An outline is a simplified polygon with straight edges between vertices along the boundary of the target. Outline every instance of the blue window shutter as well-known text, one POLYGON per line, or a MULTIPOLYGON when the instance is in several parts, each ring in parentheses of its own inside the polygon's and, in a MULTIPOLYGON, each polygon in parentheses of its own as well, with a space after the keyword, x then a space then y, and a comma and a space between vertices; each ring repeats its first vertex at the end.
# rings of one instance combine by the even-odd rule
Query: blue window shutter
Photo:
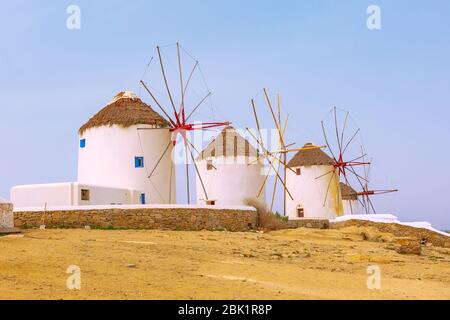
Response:
POLYGON ((141 202, 141 204, 144 204, 142 205, 146 204, 146 200, 145 193, 142 193, 140 198, 141 202))
POLYGON ((135 157, 135 168, 144 168, 144 157, 135 157))
POLYGON ((86 146, 86 139, 81 139, 80 142, 80 148, 85 148, 86 146))

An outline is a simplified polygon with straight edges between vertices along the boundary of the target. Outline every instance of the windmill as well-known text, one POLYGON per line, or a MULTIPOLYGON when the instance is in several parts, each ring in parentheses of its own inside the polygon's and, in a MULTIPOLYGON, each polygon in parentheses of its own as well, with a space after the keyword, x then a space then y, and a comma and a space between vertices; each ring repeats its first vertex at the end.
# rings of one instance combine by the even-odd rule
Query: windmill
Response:
MULTIPOLYGON (((360 135, 360 128, 355 127, 353 122, 353 128, 349 128, 351 119, 350 115, 348 111, 339 110, 339 115, 337 107, 333 107, 330 112, 331 116, 331 126, 322 119, 321 124, 323 135, 327 148, 330 153, 333 160, 333 166, 330 171, 316 178, 317 179, 329 176, 329 181, 328 188, 324 197, 324 206, 328 197, 330 185, 333 179, 334 175, 337 175, 338 182, 342 180, 347 186, 352 186, 352 182, 368 181, 366 179, 358 169, 364 168, 371 163, 364 161, 365 154, 359 155, 359 145, 358 147, 355 139, 359 138, 361 144, 362 142, 360 135), (351 135, 347 136, 348 129, 351 129, 351 135), (330 136, 330 130, 334 137, 332 140, 330 136), (358 148, 358 153, 354 153, 357 146, 358 148)), ((351 212, 353 215, 354 208, 350 207, 351 212)), ((365 205, 360 201, 363 206, 365 205)))
POLYGON ((285 118, 284 122, 282 122, 280 97, 278 93, 277 98, 277 113, 276 115, 270 98, 267 89, 263 89, 266 102, 271 114, 273 122, 277 131, 277 149, 272 151, 268 149, 270 148, 264 143, 257 111, 257 107, 253 98, 251 101, 253 112, 257 129, 257 137, 247 128, 247 130, 257 143, 262 152, 259 159, 261 158, 269 164, 269 169, 257 195, 259 197, 267 183, 269 175, 274 171, 275 177, 270 204, 270 211, 273 210, 278 181, 280 182, 283 188, 283 212, 286 216, 286 200, 288 195, 291 200, 295 200, 286 185, 286 178, 287 170, 295 171, 287 165, 287 153, 296 152, 303 150, 311 150, 321 148, 325 146, 315 146, 299 148, 290 148, 295 144, 293 143, 285 144, 285 134, 289 118, 289 113, 285 118), (283 175, 279 174, 281 169, 283 169, 283 175))
MULTIPOLYGON (((202 122, 190 122, 191 117, 198 112, 200 107, 211 97, 211 93, 207 85, 198 61, 177 43, 163 47, 157 46, 140 81, 140 83, 164 115, 169 123, 169 129, 172 134, 171 141, 170 141, 159 159, 163 159, 166 154, 169 150, 171 145, 176 146, 178 136, 180 136, 184 145, 186 173, 186 188, 188 204, 190 203, 189 161, 192 161, 206 197, 208 196, 194 158, 193 151, 199 152, 189 139, 187 134, 192 131, 198 130, 203 131, 229 125, 229 122, 220 122, 216 121, 202 122), (196 78, 203 86, 204 92, 200 95, 192 84, 196 78), (178 88, 174 89, 170 86, 170 79, 178 82, 178 88), (154 77, 150 82, 143 79, 150 74, 154 77), (157 59, 157 70, 151 70, 152 66, 156 63, 157 59), (171 71, 173 76, 168 77, 169 67, 172 67, 171 71), (166 55, 171 55, 173 59, 168 59, 166 55), (168 115, 172 112, 172 116, 168 115)), ((148 177, 150 179, 159 165, 160 161, 159 160, 151 171, 148 177)))
MULTIPOLYGON (((337 174, 339 181, 343 180, 343 183, 350 187, 356 183, 361 187, 362 191, 356 193, 359 202, 367 213, 376 212, 370 198, 372 195, 388 193, 398 191, 396 190, 370 190, 368 186, 371 161, 366 161, 367 154, 365 153, 360 134, 360 128, 356 127, 348 111, 341 110, 335 107, 330 111, 331 117, 331 126, 327 126, 324 120, 321 121, 322 130, 325 142, 334 162, 332 170, 316 178, 317 179, 333 174, 337 174), (330 130, 335 137, 330 139, 330 130), (347 131, 351 129, 351 135, 347 135, 347 131), (349 128, 351 123, 354 128, 349 128), (362 200, 358 197, 361 196, 362 200)), ((354 208, 350 205, 351 214, 354 214, 354 208)), ((325 197, 324 204, 328 196, 328 189, 325 197)))

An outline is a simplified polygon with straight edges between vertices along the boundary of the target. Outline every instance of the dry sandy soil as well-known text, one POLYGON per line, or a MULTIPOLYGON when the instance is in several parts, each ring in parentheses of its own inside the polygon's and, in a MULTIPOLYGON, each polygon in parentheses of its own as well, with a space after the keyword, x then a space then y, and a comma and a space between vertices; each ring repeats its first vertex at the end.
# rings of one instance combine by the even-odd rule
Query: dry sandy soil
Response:
MULTIPOLYGON (((450 249, 425 245, 422 256, 398 254, 394 249, 393 238, 390 234, 379 234, 377 242, 362 240, 360 227, 348 227, 340 230, 318 230, 306 229, 286 230, 267 233, 241 233, 217 232, 72 230, 27 230, 21 235, 0 237, 0 299, 450 299, 450 249), (69 265, 78 265, 81 269, 81 290, 75 291, 66 289, 67 271, 69 265), (371 290, 366 287, 368 265, 378 265, 381 270, 381 290, 371 290)), ((373 233, 377 230, 364 230, 373 233)))

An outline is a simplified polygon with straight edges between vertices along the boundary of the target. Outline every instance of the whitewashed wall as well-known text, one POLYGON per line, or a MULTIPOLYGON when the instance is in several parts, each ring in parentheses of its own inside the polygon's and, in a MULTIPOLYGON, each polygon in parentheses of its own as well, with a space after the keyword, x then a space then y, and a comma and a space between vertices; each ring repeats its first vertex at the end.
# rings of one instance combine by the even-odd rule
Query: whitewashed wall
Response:
POLYGON ((171 158, 172 146, 170 146, 168 151, 159 164, 151 179, 147 178, 170 141, 171 134, 168 129, 160 128, 153 128, 149 125, 136 125, 125 128, 115 125, 88 129, 79 137, 86 140, 86 146, 79 149, 78 170, 78 181, 81 183, 139 190, 145 193, 146 204, 163 204, 176 203, 176 189, 175 168, 172 164, 171 158), (135 168, 135 156, 144 156, 144 168, 135 168), (138 130, 138 128, 145 128, 151 130, 138 130))
MULTIPOLYGON (((258 191, 264 180, 264 175, 263 168, 260 162, 256 162, 252 164, 247 165, 244 156, 235 157, 230 157, 226 158, 222 157, 212 158, 212 164, 217 169, 207 170, 207 160, 196 161, 201 176, 205 186, 209 200, 216 200, 216 205, 245 205, 245 199, 256 199, 262 203, 266 204, 266 195, 264 189, 259 198, 257 198, 258 191)), ((206 198, 198 176, 196 174, 196 184, 197 204, 205 204, 206 198)), ((248 157, 248 163, 251 163, 256 159, 253 157, 248 157)))
POLYGON ((128 204, 139 204, 141 191, 132 189, 124 189, 98 186, 76 183, 77 182, 69 183, 44 184, 18 186, 11 188, 11 201, 16 208, 37 207, 52 207, 67 206, 90 205, 128 204), (81 200, 81 193, 83 189, 89 190, 89 201, 85 201, 81 200))
POLYGON ((15 207, 46 206, 46 205, 57 206, 74 205, 75 203, 73 195, 74 193, 74 183, 55 183, 53 184, 46 184, 26 185, 16 186, 11 189, 10 198, 15 207))
POLYGON ((340 190, 337 175, 333 173, 318 179, 316 178, 332 170, 333 166, 309 166, 307 167, 301 167, 301 175, 298 175, 290 170, 287 170, 286 184, 294 199, 293 201, 287 195, 286 207, 288 215, 290 219, 297 219, 297 206, 302 205, 304 209, 304 218, 333 218, 343 214, 343 207, 340 195, 340 190), (328 193, 327 199, 324 206, 325 197, 330 179, 332 179, 328 193))

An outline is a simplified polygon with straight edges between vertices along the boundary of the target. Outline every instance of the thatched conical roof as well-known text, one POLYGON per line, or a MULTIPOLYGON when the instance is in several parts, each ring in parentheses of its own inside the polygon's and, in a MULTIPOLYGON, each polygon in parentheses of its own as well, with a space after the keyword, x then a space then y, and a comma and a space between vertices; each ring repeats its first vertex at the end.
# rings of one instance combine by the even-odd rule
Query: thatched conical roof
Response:
MULTIPOLYGON (((319 148, 316 149, 304 150, 298 151, 294 156, 288 163, 289 168, 290 167, 313 166, 318 165, 334 165, 334 160, 323 151, 319 148)), ((311 143, 306 143, 303 147, 310 147, 315 146, 311 143)))
POLYGON ((87 129, 96 127, 118 125, 123 127, 127 127, 138 124, 146 124, 160 126, 164 127, 170 125, 163 117, 153 110, 150 106, 145 103, 135 94, 128 91, 118 93, 103 109, 102 109, 80 128, 79 132, 81 134, 87 129))
POLYGON ((356 200, 358 199, 357 192, 350 186, 342 182, 340 182, 340 187, 342 200, 356 200))
POLYGON ((221 156, 228 157, 247 156, 245 157, 254 156, 254 157, 258 156, 258 151, 244 138, 231 126, 228 126, 222 130, 222 131, 200 154, 197 160, 205 159, 211 157, 219 157, 221 156))

